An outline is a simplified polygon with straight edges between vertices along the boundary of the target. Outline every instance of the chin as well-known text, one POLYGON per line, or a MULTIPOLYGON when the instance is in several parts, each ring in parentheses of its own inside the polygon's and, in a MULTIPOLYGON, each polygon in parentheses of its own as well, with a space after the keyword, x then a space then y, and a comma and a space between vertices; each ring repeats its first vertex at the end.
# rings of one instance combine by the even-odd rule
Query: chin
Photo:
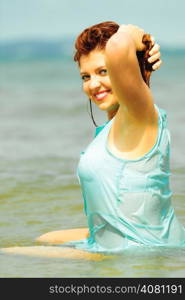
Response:
POLYGON ((110 106, 104 103, 102 103, 98 105, 99 109, 101 109, 103 111, 109 111, 110 110, 110 106))

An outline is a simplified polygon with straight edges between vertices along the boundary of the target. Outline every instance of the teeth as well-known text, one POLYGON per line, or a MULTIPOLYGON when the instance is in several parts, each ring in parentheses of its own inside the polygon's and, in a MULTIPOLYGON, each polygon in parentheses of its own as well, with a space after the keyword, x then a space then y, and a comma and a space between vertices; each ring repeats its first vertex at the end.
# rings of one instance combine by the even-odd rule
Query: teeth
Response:
POLYGON ((104 97, 109 93, 106 92, 102 92, 104 93, 96 94, 96 98, 98 99, 102 99, 104 97))

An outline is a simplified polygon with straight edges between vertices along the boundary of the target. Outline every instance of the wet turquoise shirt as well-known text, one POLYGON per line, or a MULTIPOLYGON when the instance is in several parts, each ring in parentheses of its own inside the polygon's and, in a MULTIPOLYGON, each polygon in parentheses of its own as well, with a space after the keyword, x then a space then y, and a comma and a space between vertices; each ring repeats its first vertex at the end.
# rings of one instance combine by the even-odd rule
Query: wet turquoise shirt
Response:
POLYGON ((155 106, 158 111, 158 135, 157 140, 153 148, 146 154, 138 159, 130 160, 123 159, 112 154, 108 146, 108 136, 113 120, 107 122, 104 126, 97 128, 95 138, 81 155, 77 172, 81 186, 84 202, 84 207, 88 222, 90 237, 84 240, 71 243, 77 248, 94 252, 121 251, 131 246, 143 245, 148 246, 185 246, 185 230, 176 217, 171 201, 172 195, 169 179, 170 175, 170 135, 167 125, 165 111, 155 106))

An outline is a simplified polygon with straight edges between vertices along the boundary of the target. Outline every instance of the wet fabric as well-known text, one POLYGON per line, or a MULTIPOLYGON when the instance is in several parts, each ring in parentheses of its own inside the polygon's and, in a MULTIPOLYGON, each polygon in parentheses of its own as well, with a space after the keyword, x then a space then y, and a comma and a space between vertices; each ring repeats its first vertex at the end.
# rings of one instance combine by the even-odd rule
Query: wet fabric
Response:
POLYGON ((108 146, 108 135, 112 125, 113 119, 102 126, 96 129, 95 138, 81 155, 80 161, 78 166, 77 173, 81 185, 84 202, 84 209, 87 217, 90 235, 89 238, 79 241, 73 241, 69 243, 77 248, 93 252, 118 252, 132 246, 171 246, 169 247, 185 246, 185 229, 179 221, 176 216, 171 202, 172 198, 172 192, 170 188, 170 135, 167 125, 167 119, 166 112, 155 105, 158 112, 158 134, 156 143, 148 153, 138 159, 128 160, 117 157, 110 150, 108 146))

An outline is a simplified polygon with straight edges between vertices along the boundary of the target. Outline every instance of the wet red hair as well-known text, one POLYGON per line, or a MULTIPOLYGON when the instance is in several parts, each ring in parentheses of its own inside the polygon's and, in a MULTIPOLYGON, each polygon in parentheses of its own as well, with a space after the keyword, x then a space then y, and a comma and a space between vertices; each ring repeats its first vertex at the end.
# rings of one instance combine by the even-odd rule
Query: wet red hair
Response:
MULTIPOLYGON (((93 50, 96 48, 100 49, 104 49, 109 38, 115 33, 116 33, 120 26, 116 23, 111 21, 106 21, 108 22, 103 22, 92 26, 85 29, 77 38, 75 44, 76 52, 74 56, 74 61, 78 62, 78 64, 79 64, 81 56, 83 55, 87 55, 93 50)), ((148 60, 149 54, 149 52, 152 47, 152 44, 151 39, 149 34, 145 34, 143 37, 143 42, 146 46, 146 47, 145 51, 136 52, 141 72, 143 79, 149 87, 149 83, 152 70, 152 64, 148 63, 147 58, 148 60)))

